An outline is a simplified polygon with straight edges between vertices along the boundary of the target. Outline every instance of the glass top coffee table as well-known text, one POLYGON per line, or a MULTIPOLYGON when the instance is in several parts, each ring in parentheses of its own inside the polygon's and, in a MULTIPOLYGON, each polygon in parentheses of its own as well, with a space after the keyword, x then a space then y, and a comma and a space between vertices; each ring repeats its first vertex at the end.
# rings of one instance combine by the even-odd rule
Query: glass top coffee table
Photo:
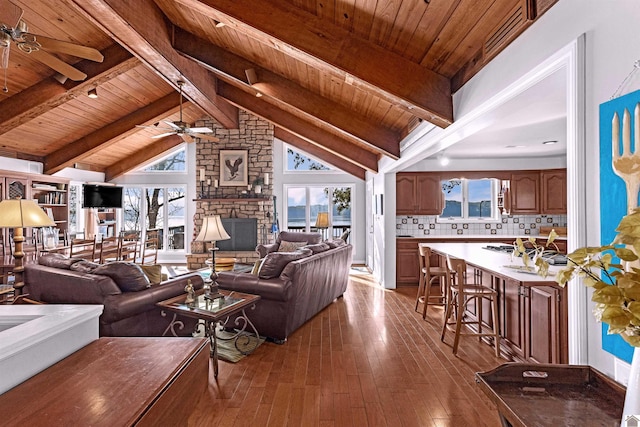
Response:
MULTIPOLYGON (((191 304, 186 303, 187 293, 158 303, 158 306, 170 312, 201 320, 196 327, 197 332, 200 332, 200 327, 204 324, 204 332, 210 341, 210 356, 213 361, 215 378, 218 374, 218 358, 217 339, 233 340, 237 349, 244 354, 249 354, 257 348, 260 338, 257 330, 246 314, 245 309, 249 308, 253 309, 261 296, 224 290, 220 290, 222 298, 211 299, 205 296, 203 289, 197 291, 195 301, 191 304), (217 330, 232 325, 227 325, 232 314, 236 316, 233 327, 234 332, 230 337, 224 338, 218 337, 217 330), (248 344, 252 338, 255 334, 255 345, 242 350, 238 345, 238 339, 246 339, 248 344)), ((165 331, 165 335, 169 331, 175 335, 174 327, 181 322, 175 317, 165 331)))

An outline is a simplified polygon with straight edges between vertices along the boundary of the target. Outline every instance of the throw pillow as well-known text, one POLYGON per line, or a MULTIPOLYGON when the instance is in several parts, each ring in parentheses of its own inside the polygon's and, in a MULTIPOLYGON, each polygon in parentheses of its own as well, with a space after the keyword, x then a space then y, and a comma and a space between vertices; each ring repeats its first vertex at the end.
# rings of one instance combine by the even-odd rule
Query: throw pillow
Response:
POLYGON ((68 270, 73 264, 78 262, 82 260, 81 258, 70 258, 62 254, 56 253, 50 253, 48 254, 44 254, 38 257, 38 264, 42 265, 55 268, 66 269, 68 270))
POLYGON ((344 240, 340 239, 333 239, 331 240, 327 240, 323 243, 325 243, 332 249, 333 249, 346 244, 346 243, 344 240))
POLYGON ((317 243, 319 244, 315 244, 304 246, 303 248, 309 249, 315 254, 326 251, 330 249, 329 245, 325 243, 317 243))
POLYGON ((156 285, 162 283, 162 266, 159 264, 155 264, 153 265, 139 265, 145 275, 148 279, 151 285, 156 285))
POLYGON ((287 265, 292 261, 308 257, 313 253, 308 249, 302 249, 294 252, 274 252, 267 255, 261 265, 258 275, 259 279, 271 279, 279 276, 287 265))
POLYGON ((139 265, 128 262, 117 261, 102 265, 91 272, 94 274, 109 276, 118 286, 122 292, 131 292, 140 291, 148 288, 150 285, 149 279, 145 275, 139 265))
POLYGON ((285 241, 281 241, 278 248, 278 252, 294 252, 298 249, 308 244, 306 241, 298 242, 285 241))
POLYGON ((96 268, 100 266, 100 264, 86 260, 81 260, 71 265, 71 266, 70 270, 85 273, 93 273, 93 272, 96 268))

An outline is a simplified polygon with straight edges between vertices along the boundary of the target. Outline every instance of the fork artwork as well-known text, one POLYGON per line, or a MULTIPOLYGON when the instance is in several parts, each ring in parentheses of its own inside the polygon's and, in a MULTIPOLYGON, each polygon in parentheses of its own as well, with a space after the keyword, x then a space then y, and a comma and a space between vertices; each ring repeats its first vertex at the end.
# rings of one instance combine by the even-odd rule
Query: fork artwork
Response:
POLYGON ((620 121, 617 111, 614 115, 612 121, 612 166, 614 173, 620 177, 626 184, 627 198, 627 213, 631 213, 638 205, 638 193, 640 190, 640 103, 637 103, 634 112, 634 148, 632 153, 631 148, 631 119, 629 111, 625 108, 623 115, 622 126, 622 135, 623 151, 620 155, 620 121))

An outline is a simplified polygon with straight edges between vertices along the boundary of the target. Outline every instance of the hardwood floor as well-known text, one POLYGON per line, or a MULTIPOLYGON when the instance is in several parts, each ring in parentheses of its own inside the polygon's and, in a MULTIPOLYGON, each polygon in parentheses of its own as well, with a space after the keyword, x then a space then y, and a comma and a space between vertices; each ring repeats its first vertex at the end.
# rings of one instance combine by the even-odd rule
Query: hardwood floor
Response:
POLYGON ((353 274, 344 297, 336 301, 295 332, 283 346, 266 342, 252 354, 235 364, 220 361, 220 372, 216 382, 210 367, 208 392, 203 396, 194 396, 195 409, 189 420, 189 426, 500 426, 497 410, 475 383, 473 373, 490 369, 506 361, 496 358, 491 348, 474 338, 462 339, 457 358, 452 353, 453 333, 447 335, 446 344, 440 341, 442 309, 430 307, 427 321, 413 310, 416 288, 401 288, 394 291, 381 289, 368 274, 353 274))

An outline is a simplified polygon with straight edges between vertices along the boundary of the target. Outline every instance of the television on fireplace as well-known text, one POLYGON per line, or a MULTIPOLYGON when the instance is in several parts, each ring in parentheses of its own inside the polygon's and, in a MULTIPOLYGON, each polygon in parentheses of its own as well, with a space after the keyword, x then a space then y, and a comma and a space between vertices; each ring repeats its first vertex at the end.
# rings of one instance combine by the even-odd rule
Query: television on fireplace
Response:
POLYGON ((123 187, 115 186, 107 186, 101 185, 85 184, 83 187, 83 208, 122 208, 123 192, 123 187))

